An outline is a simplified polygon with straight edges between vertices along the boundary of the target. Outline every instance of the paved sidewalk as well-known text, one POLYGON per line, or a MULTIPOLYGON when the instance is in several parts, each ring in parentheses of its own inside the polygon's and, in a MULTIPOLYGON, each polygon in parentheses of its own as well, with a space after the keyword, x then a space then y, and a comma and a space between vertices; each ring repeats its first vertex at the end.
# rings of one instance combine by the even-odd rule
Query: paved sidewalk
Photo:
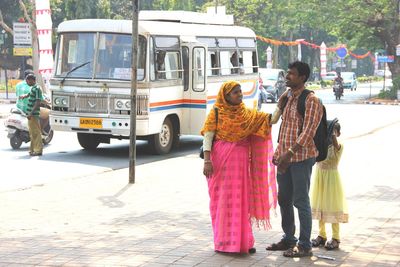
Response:
MULTIPOLYGON (((400 266, 400 192, 397 157, 387 156, 388 144, 392 144, 390 149, 399 152, 399 143, 385 142, 400 132, 400 122, 386 128, 378 129, 375 138, 368 134, 347 140, 341 167, 350 208, 350 223, 341 225, 341 250, 328 252, 323 249, 314 249, 314 255, 323 255, 333 257, 334 261, 315 257, 299 259, 289 259, 282 256, 280 252, 266 252, 265 247, 272 242, 278 241, 281 235, 279 213, 272 220, 273 229, 269 231, 255 230, 257 254, 252 255, 238 255, 218 254, 213 251, 206 182, 201 173, 202 163, 196 154, 137 166, 137 184, 128 185, 128 170, 124 169, 85 177, 78 177, 11 191, 0 191, 0 266, 202 266, 391 266, 400 266), (354 160, 362 150, 365 143, 369 143, 365 153, 370 153, 371 157, 354 160)), ((2 177, 13 179, 14 174, 2 173, 2 177)), ((313 237, 317 234, 317 222, 314 220, 313 237)), ((40 158, 30 160, 46 160, 40 158)))

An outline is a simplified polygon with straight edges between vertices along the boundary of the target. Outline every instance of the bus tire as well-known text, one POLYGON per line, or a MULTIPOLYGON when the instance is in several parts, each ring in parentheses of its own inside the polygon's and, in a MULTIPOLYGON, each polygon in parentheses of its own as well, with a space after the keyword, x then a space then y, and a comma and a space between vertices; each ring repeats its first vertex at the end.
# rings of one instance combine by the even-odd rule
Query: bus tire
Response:
POLYGON ((86 149, 87 150, 93 150, 97 148, 100 143, 100 139, 95 134, 77 133, 78 141, 82 148, 86 149))
POLYGON ((151 147, 153 153, 155 154, 159 154, 160 155, 169 153, 171 151, 174 140, 175 135, 174 132, 174 128, 170 118, 167 117, 164 121, 161 128, 161 132, 157 134, 153 135, 149 138, 149 144, 151 147))

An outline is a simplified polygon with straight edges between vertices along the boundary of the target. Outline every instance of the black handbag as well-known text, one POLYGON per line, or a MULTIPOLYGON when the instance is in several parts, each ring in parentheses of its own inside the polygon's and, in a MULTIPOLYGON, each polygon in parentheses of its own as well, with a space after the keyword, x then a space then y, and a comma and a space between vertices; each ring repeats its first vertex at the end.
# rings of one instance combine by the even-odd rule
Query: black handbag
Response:
MULTIPOLYGON (((199 158, 200 157, 202 159, 204 159, 204 157, 203 144, 200 148, 199 158)), ((218 108, 216 107, 214 107, 215 114, 216 120, 216 127, 218 124, 218 108)), ((216 132, 215 130, 214 139, 215 139, 216 132)), ((217 130, 217 127, 216 128, 217 130)))

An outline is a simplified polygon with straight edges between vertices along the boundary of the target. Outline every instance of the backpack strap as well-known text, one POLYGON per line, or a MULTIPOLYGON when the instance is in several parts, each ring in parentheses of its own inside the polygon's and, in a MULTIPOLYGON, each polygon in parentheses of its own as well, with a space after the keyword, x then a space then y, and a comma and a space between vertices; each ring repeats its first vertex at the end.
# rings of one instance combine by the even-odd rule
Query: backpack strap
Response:
POLYGON ((307 96, 312 92, 313 93, 314 93, 313 91, 306 89, 304 89, 300 96, 299 95, 297 106, 297 110, 299 113, 303 118, 304 120, 305 112, 305 104, 307 96))

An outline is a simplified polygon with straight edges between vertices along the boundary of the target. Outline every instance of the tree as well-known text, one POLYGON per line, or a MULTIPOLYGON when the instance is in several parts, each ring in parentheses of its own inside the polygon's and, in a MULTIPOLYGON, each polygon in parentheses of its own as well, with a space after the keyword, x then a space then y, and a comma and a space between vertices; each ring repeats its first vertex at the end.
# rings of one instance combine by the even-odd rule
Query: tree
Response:
MULTIPOLYGON (((400 0, 338 0, 333 3, 322 10, 326 16, 326 20, 325 27, 328 29, 341 40, 348 41, 352 47, 366 48, 373 51, 377 49, 382 48, 386 51, 388 55, 395 55, 396 45, 400 44, 400 0)), ((400 57, 395 57, 395 62, 388 64, 394 78, 400 75, 400 57)), ((316 3, 321 1, 315 0, 316 3)))

